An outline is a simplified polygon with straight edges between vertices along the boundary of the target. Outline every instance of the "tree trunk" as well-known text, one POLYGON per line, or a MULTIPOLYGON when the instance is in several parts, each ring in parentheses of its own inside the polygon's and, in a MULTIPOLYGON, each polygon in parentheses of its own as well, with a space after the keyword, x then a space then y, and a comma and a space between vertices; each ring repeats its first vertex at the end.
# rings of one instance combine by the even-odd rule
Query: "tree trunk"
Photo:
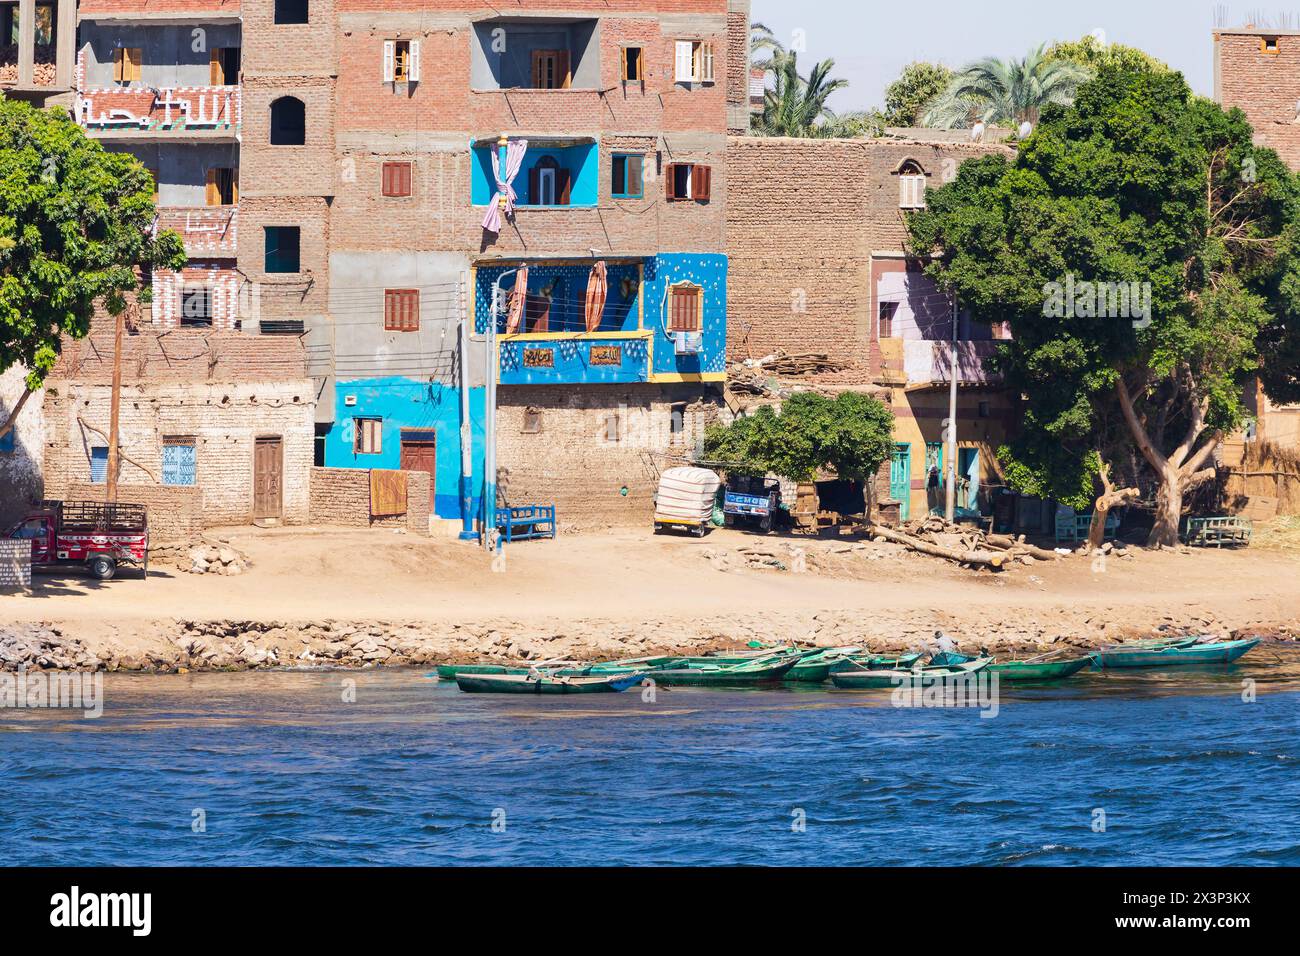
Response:
POLYGON ((3 422, 0 422, 0 438, 2 438, 10 432, 16 425, 16 421, 24 406, 33 393, 30 388, 25 388, 24 392, 19 398, 15 406, 3 422))
POLYGON ((1154 525, 1147 542, 1148 547, 1162 546, 1171 547, 1178 545, 1183 495, 1183 483, 1177 469, 1167 468, 1161 474, 1157 495, 1154 525))
POLYGON ((1089 550, 1094 550, 1101 547, 1104 541, 1106 520, 1109 512, 1113 507, 1124 504, 1140 496, 1140 489, 1134 488, 1116 490, 1111 482, 1109 465, 1103 461, 1099 473, 1103 486, 1103 494, 1096 499, 1092 520, 1089 527, 1088 540, 1089 550))

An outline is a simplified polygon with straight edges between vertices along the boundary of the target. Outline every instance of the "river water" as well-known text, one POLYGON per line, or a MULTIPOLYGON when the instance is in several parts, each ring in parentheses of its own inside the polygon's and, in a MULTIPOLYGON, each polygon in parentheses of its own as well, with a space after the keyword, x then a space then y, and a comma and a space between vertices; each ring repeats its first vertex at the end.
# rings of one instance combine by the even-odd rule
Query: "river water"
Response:
POLYGON ((1300 864, 1300 667, 1263 645, 1234 667, 1082 675, 1056 687, 1000 687, 998 715, 983 719, 977 709, 896 708, 890 691, 658 689, 650 702, 640 692, 548 698, 468 695, 414 671, 288 672, 104 677, 104 715, 86 720, 74 711, 0 710, 0 851, 9 865, 312 864, 891 864, 1230 865, 1300 864))

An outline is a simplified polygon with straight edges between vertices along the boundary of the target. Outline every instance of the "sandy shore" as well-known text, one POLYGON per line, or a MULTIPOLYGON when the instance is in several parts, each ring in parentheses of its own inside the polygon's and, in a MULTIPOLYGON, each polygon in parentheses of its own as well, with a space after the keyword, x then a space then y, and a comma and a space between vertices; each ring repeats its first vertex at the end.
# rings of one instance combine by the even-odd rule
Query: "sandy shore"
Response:
POLYGON ((77 573, 40 574, 31 593, 0 594, 0 668, 44 667, 163 671, 284 666, 420 666, 439 661, 590 659, 735 647, 749 640, 862 645, 885 652, 918 646, 940 629, 963 644, 1007 652, 1065 645, 1084 648, 1163 631, 1286 638, 1300 635, 1300 555, 1282 550, 1136 552, 1102 561, 1081 554, 998 572, 972 570, 875 542, 766 537, 719 530, 703 541, 622 528, 512 546, 501 563, 468 544, 380 531, 313 528, 263 530, 242 528, 216 533, 249 561, 239 576, 187 573, 176 567, 156 569, 146 581, 128 570, 111 582, 97 583, 77 573))

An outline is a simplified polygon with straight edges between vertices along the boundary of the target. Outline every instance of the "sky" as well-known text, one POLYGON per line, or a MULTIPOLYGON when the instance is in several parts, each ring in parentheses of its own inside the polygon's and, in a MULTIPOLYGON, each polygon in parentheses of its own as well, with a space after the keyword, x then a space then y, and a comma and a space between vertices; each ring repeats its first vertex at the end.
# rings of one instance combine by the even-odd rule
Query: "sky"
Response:
POLYGON ((807 53, 800 53, 801 71, 804 60, 835 59, 833 75, 847 79, 851 85, 831 102, 835 110, 844 111, 883 106, 884 89, 913 60, 930 60, 956 68, 983 56, 1020 57, 1040 43, 1077 38, 1101 29, 1107 40, 1141 48, 1181 71, 1195 92, 1212 96, 1213 76, 1211 30, 1218 24, 1239 27, 1263 8, 1266 18, 1289 13, 1294 22, 1300 23, 1300 0, 1287 4, 1286 0, 1240 2, 1201 0, 977 0, 930 0, 908 3, 883 0, 752 0, 752 19, 770 27, 788 45, 801 29, 807 53))

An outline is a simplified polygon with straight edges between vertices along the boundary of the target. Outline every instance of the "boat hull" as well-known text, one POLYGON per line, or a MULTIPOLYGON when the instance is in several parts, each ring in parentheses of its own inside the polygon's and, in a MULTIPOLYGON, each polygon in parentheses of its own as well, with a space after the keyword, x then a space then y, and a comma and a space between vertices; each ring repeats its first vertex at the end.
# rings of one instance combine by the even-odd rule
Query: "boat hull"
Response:
POLYGON ((1259 643, 1258 639, 1245 640, 1186 646, 1170 646, 1158 649, 1134 649, 1114 648, 1095 652, 1092 657, 1097 666, 1107 669, 1142 668, 1223 664, 1232 663, 1259 643))
POLYGON ((460 674, 455 678, 460 691, 471 693, 558 695, 621 692, 641 682, 648 675, 641 673, 593 678, 564 679, 545 676, 538 679, 524 675, 460 674))
POLYGON ((998 674, 1000 681, 1016 682, 1060 680, 1068 678, 1092 664, 1092 658, 1088 656, 1062 661, 1036 662, 1018 662, 1014 661, 990 664, 986 672, 998 674))
POLYGON ((758 686, 781 682, 796 663, 798 659, 791 659, 768 667, 744 669, 733 666, 714 669, 704 668, 671 668, 655 671, 647 675, 657 684, 668 686, 702 686, 709 687, 758 686))

